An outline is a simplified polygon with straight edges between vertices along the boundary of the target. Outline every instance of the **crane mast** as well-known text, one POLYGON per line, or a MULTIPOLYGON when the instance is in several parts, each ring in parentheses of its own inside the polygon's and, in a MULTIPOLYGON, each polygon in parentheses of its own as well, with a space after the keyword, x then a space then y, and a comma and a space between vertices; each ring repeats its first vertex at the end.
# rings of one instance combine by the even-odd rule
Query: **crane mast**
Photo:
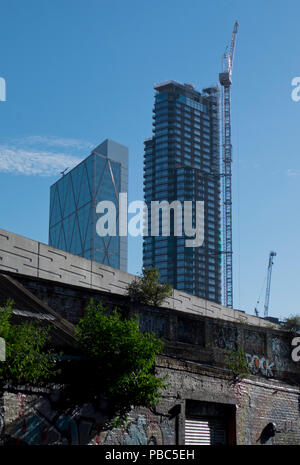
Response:
POLYGON ((265 299, 264 310, 264 317, 267 317, 268 315, 269 302, 270 294, 271 279, 272 273, 273 259, 276 255, 276 252, 272 251, 271 251, 269 255, 268 271, 267 276, 267 282, 265 299))
POLYGON ((232 190, 231 186, 232 168, 232 155, 231 132, 231 90, 233 61, 235 45, 238 28, 237 20, 234 25, 229 54, 223 54, 223 71, 219 75, 219 79, 220 83, 223 88, 222 103, 222 145, 223 149, 222 168, 222 173, 223 183, 222 187, 223 201, 223 254, 224 258, 223 263, 223 302, 226 307, 233 308, 233 283, 232 260, 232 190))

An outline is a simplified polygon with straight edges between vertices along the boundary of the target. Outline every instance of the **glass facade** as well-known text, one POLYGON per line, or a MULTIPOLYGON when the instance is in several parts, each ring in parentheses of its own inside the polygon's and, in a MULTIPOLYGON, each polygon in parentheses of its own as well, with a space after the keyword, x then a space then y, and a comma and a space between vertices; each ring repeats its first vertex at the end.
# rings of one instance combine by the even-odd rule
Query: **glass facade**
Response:
MULTIPOLYGON (((176 289, 210 300, 221 303, 221 270, 220 163, 219 106, 219 95, 218 88, 214 87, 198 92, 190 85, 182 85, 172 81, 155 86, 156 93, 153 114, 153 138, 145 140, 144 169, 144 195, 148 208, 148 236, 144 236, 143 249, 143 267, 154 266, 158 268, 163 282, 169 282, 176 289), (201 247, 185 247, 186 236, 174 236, 174 218, 170 237, 163 236, 160 228, 161 236, 150 236, 151 213, 150 202, 154 200, 161 201, 166 200, 170 203, 175 200, 193 202, 193 226, 195 226, 195 200, 204 201, 204 242, 201 247)), ((162 218, 158 220, 160 227, 162 218)))
POLYGON ((50 193, 49 245, 112 267, 127 271, 127 237, 111 236, 100 237, 96 231, 96 223, 99 216, 96 212, 96 205, 101 201, 108 200, 113 202, 116 208, 116 230, 118 235, 118 212, 119 208, 118 199, 120 192, 127 192, 128 186, 127 176, 128 166, 128 152, 127 148, 112 141, 105 140, 102 144, 92 151, 91 155, 51 186, 50 193))

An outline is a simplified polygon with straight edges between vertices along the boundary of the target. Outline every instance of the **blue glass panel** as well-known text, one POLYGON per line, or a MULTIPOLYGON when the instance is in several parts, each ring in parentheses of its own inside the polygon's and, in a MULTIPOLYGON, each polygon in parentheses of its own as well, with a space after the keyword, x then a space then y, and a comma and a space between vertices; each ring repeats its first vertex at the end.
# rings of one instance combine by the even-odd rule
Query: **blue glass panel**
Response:
POLYGON ((95 236, 93 233, 93 226, 91 221, 88 221, 88 224, 85 239, 84 245, 84 249, 89 249, 95 246, 93 241, 94 237, 100 237, 97 235, 95 236))
POLYGON ((108 246, 109 253, 116 254, 120 253, 119 252, 119 237, 115 236, 110 238, 111 239, 108 246))
POLYGON ((103 263, 104 258, 104 254, 103 251, 96 250, 95 253, 94 260, 100 263, 103 263))
POLYGON ((110 254, 108 254, 108 261, 110 266, 114 268, 118 268, 119 266, 119 259, 118 255, 110 254))
POLYGON ((77 204, 80 191, 80 187, 81 183, 83 168, 84 164, 82 163, 77 166, 77 167, 73 169, 71 173, 70 173, 72 177, 73 187, 75 200, 76 206, 77 204))
POLYGON ((64 208, 66 195, 67 189, 67 185, 69 178, 70 175, 66 175, 62 177, 57 184, 59 196, 60 205, 61 207, 62 217, 64 217, 64 208))
POLYGON ((168 92, 162 92, 164 93, 160 93, 155 96, 156 103, 157 102, 165 100, 168 100, 168 92))
POLYGON ((66 195, 64 209, 64 216, 68 216, 70 214, 75 211, 75 203, 74 196, 73 192, 72 179, 71 175, 69 175, 66 189, 66 195))
POLYGON ((107 250, 111 241, 112 238, 113 240, 113 237, 108 236, 104 236, 106 237, 103 237, 103 241, 105 245, 105 246, 107 250))
MULTIPOLYGON (((53 211, 54 204, 55 192, 55 185, 54 185, 50 187, 50 204, 49 221, 49 227, 51 227, 53 223, 52 221, 53 211)), ((50 230, 49 232, 49 238, 50 236, 50 230)))
POLYGON ((81 255, 86 258, 89 259, 93 259, 92 252, 92 250, 90 249, 88 250, 84 250, 82 254, 81 255))
POLYGON ((102 263, 106 265, 110 266, 110 264, 107 256, 106 254, 103 258, 103 262, 102 263))
POLYGON ((64 233, 63 224, 61 224, 61 226, 59 236, 58 244, 57 248, 61 249, 62 250, 66 250, 65 234, 64 233))
POLYGON ((94 245, 96 249, 104 250, 105 248, 103 240, 105 238, 103 238, 96 233, 94 237, 94 245))
POLYGON ((120 192, 120 181, 121 175, 120 177, 121 168, 120 164, 112 161, 110 161, 113 174, 114 180, 116 187, 117 192, 120 192))
MULTIPOLYGON (((91 208, 90 205, 86 205, 77 211, 79 225, 81 237, 83 242, 84 243, 86 239, 88 227, 88 225, 91 221, 91 217, 90 216, 91 212, 91 208)), ((84 248, 86 248, 85 245, 84 248)))
POLYGON ((96 197, 96 201, 98 202, 104 200, 112 201, 116 204, 116 195, 115 190, 112 179, 111 174, 108 163, 106 163, 106 164, 103 175, 96 197))
POLYGON ((95 159, 95 155, 93 154, 86 159, 85 164, 88 177, 89 184, 90 188, 91 194, 93 193, 94 185, 94 170, 95 166, 94 165, 95 159))
POLYGON ((96 188, 95 191, 95 195, 97 198, 97 193, 98 193, 102 178, 104 173, 103 172, 108 159, 105 158, 100 156, 96 156, 96 159, 95 164, 96 162, 95 183, 96 188))
POLYGON ((60 231, 61 226, 62 225, 58 224, 57 225, 49 229, 49 245, 57 248, 58 246, 59 233, 60 231))
POLYGON ((63 221, 64 230, 65 234, 66 248, 67 251, 70 251, 70 249, 72 237, 74 226, 75 214, 73 214, 67 218, 63 221))
POLYGON ((87 203, 91 201, 91 196, 89 183, 86 169, 84 164, 81 183, 80 190, 77 207, 79 208, 87 203))
POLYGON ((51 187, 50 196, 50 207, 51 211, 50 218, 50 226, 54 225, 55 224, 61 220, 61 212, 59 198, 57 187, 56 183, 55 185, 51 187))
POLYGON ((73 254, 80 254, 82 253, 82 249, 80 233, 79 229, 78 220, 76 216, 75 221, 73 235, 70 250, 73 254))

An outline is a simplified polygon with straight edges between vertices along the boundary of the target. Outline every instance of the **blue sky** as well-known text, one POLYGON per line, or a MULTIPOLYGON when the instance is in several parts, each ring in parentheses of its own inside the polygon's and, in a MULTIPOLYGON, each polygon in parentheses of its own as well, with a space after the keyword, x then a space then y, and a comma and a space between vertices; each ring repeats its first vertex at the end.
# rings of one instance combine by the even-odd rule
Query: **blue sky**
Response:
MULTIPOLYGON (((299 26, 300 5, 298 1, 265 0, 246 2, 226 0, 162 0, 106 0, 2 0, 0 23, 0 74, 7 82, 7 102, 0 102, 1 127, 0 137, 0 227, 42 242, 48 241, 49 186, 58 178, 61 169, 72 166, 89 154, 92 147, 109 138, 128 146, 130 151, 129 200, 142 199, 143 140, 152 134, 153 84, 170 79, 192 83, 199 89, 217 82, 221 64, 221 56, 230 40, 235 18, 240 22, 233 73, 232 103, 233 145, 234 305, 252 314, 266 274, 269 250, 277 251, 274 263, 269 314, 280 317, 299 312, 298 293, 300 270, 299 238, 300 232, 299 196, 300 192, 299 124, 300 120, 300 103, 291 99, 291 79, 300 75, 299 26)), ((141 268, 141 239, 129 238, 129 272, 139 273, 141 268)), ((263 290, 260 307, 262 315, 264 296, 263 290)))

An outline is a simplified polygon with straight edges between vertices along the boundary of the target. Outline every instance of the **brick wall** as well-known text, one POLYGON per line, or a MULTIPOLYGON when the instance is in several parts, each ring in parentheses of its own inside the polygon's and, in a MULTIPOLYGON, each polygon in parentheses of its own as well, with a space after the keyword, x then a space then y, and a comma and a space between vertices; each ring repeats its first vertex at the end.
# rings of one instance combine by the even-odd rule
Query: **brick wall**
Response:
POLYGON ((100 404, 94 405, 89 402, 74 406, 70 404, 70 399, 64 396, 64 390, 56 386, 49 390, 23 389, 6 389, 2 396, 3 408, 0 417, 0 425, 5 424, 2 439, 11 444, 93 444, 97 445, 106 444, 184 444, 184 423, 187 401, 209 404, 232 406, 236 413, 236 443, 250 445, 261 444, 260 438, 265 427, 271 422, 276 423, 276 435, 267 440, 266 444, 300 444, 299 389, 275 380, 262 380, 254 376, 239 383, 235 384, 230 376, 212 368, 206 368, 190 362, 183 362, 166 357, 160 357, 157 362, 157 374, 163 376, 167 375, 168 387, 159 403, 151 410, 143 408, 136 409, 129 414, 129 421, 126 428, 109 430, 105 426, 105 411, 100 404))
POLYGON ((167 374, 169 385, 161 400, 153 410, 137 409, 130 413, 130 420, 125 430, 105 430, 105 411, 101 405, 82 404, 74 406, 64 395, 64 390, 53 387, 48 391, 39 391, 32 389, 6 389, 0 397, 0 433, 14 443, 73 444, 77 443, 110 444, 183 444, 186 408, 188 401, 229 406, 235 411, 235 439, 238 444, 261 444, 263 431, 269 423, 276 423, 276 435, 266 440, 267 444, 300 444, 299 397, 300 375, 299 364, 291 361, 291 334, 277 329, 270 324, 264 326, 246 325, 244 320, 233 320, 197 314, 191 312, 167 308, 158 308, 133 304, 123 296, 37 278, 18 275, 18 280, 30 291, 67 319, 75 323, 83 315, 84 309, 91 297, 103 301, 106 305, 122 307, 128 314, 139 313, 141 330, 154 332, 165 340, 164 354, 157 359, 157 371, 162 376, 167 374), (238 344, 242 347, 248 360, 251 376, 239 383, 234 383, 226 361, 227 350, 236 350, 238 344))

